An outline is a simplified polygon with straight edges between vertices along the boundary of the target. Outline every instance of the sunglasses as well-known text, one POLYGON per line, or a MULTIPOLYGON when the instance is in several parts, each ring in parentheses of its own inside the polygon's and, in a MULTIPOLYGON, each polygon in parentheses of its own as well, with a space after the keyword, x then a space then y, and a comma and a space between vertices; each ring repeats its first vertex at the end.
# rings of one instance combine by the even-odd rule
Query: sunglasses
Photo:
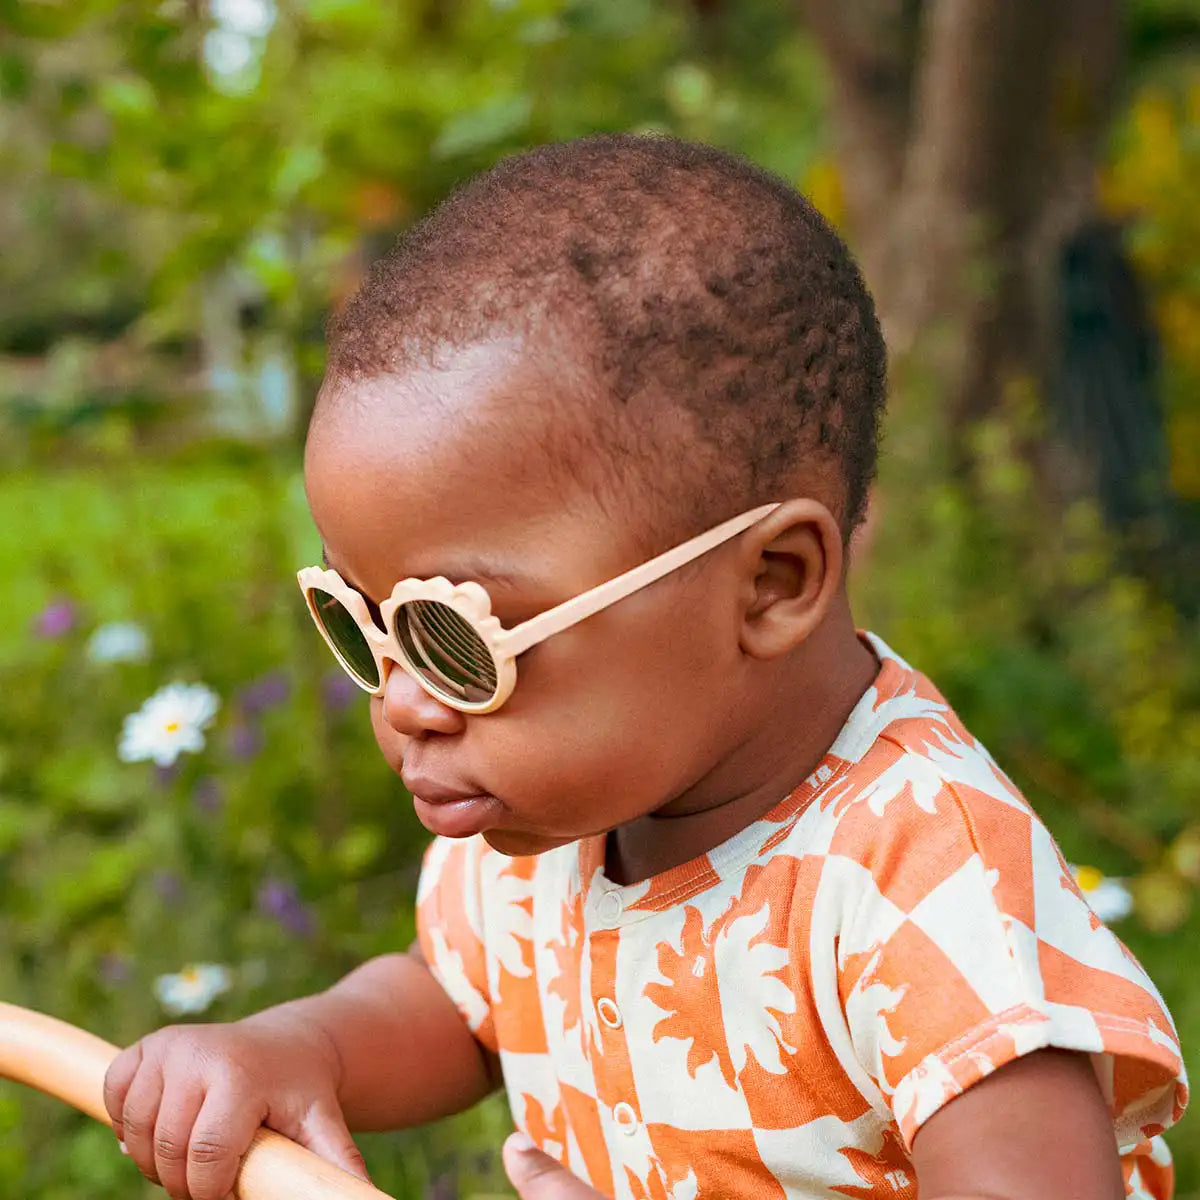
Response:
POLYGON ((373 696, 382 694, 386 679, 385 660, 398 664, 424 689, 442 703, 466 713, 487 713, 498 709, 511 694, 516 682, 516 658, 523 652, 656 581, 749 528, 779 506, 776 502, 747 511, 608 581, 578 595, 508 630, 492 614, 491 599, 482 585, 472 581, 454 584, 443 577, 401 580, 378 609, 382 627, 375 621, 362 594, 347 584, 335 570, 314 566, 299 570, 297 578, 314 621, 338 661, 358 686, 373 696))

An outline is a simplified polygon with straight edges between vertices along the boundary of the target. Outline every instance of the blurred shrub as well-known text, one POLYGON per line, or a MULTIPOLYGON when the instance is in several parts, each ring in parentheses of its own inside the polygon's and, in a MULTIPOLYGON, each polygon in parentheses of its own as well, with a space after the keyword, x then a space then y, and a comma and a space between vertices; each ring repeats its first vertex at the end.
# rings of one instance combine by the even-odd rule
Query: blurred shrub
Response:
MULTIPOLYGON (((897 382, 905 400, 904 422, 892 422, 863 569, 852 580, 858 620, 884 635, 901 654, 928 673, 1046 821, 1068 859, 1125 881, 1133 893, 1134 916, 1116 926, 1164 994, 1180 1028, 1186 1058, 1191 1059, 1200 1038, 1200 979, 1194 958, 1180 951, 1200 938, 1196 893, 1200 878, 1200 631, 1135 574, 1093 507, 1082 502, 1063 513, 1039 496, 1034 473, 1019 452, 1043 420, 1032 386, 1013 386, 1004 410, 976 430, 973 486, 949 483, 934 396, 916 369, 897 382)), ((1179 1165, 1181 1196, 1200 1184, 1200 1145, 1181 1131, 1167 1135, 1179 1165)))
POLYGON ((1112 157, 1101 177, 1102 198, 1108 210, 1128 223, 1132 253, 1153 294, 1166 365, 1165 386, 1173 485, 1181 496, 1200 502, 1200 250, 1200 208, 1195 199, 1200 189, 1200 71, 1193 66, 1142 87, 1117 126, 1112 157))
POLYGON ((818 142, 822 76, 815 56, 792 12, 768 0, 744 0, 734 17, 713 6, 631 0, 396 0, 299 0, 210 6, 167 0, 145 4, 15 5, 0 56, 0 168, 23 184, 0 195, 0 353, 41 354, 67 335, 103 341, 122 335, 143 359, 150 348, 180 357, 191 373, 204 365, 213 297, 236 291, 247 323, 288 332, 310 377, 320 371, 320 326, 330 303, 352 288, 365 264, 391 235, 463 178, 509 152, 537 142, 614 129, 661 129, 738 148, 795 180, 818 142), (242 35, 219 19, 227 9, 250 14, 269 32, 242 35), (229 41, 240 38, 245 58, 228 55, 229 41))
MULTIPOLYGON (((384 766, 369 731, 365 701, 321 646, 292 580, 296 566, 319 560, 319 543, 307 520, 296 465, 262 457, 197 451, 173 462, 123 459, 59 474, 12 474, 0 482, 0 565, 8 586, 0 637, 0 873, 4 894, 0 938, 0 996, 65 1017, 121 1045, 171 1018, 155 999, 155 980, 193 963, 216 961, 230 968, 230 990, 212 1000, 207 1016, 229 1017, 326 986, 366 956, 407 946, 413 935, 413 891, 423 834, 400 782, 384 766), (170 766, 119 760, 123 721, 164 685, 176 679, 211 687, 221 704, 198 752, 180 754, 170 766)), ((0 1194, 56 1198, 130 1195, 137 1178, 107 1132, 47 1101, 3 1089, 0 1093, 0 1194)), ((420 1196, 436 1177, 457 1172, 465 1190, 499 1181, 497 1150, 508 1127, 504 1105, 492 1105, 439 1133, 367 1139, 380 1185, 399 1196, 420 1196), (464 1131, 474 1133, 478 1151, 463 1148, 464 1131)))

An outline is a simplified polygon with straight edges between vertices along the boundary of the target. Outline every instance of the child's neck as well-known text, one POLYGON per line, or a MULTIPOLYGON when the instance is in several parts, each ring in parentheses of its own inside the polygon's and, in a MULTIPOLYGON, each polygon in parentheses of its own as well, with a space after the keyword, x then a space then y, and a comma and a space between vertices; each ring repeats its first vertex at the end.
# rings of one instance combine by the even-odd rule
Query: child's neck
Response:
POLYGON ((857 636, 848 605, 825 624, 810 645, 806 643, 803 665, 771 699, 768 716, 694 787, 656 812, 609 831, 606 844, 605 873, 613 882, 624 885, 642 881, 695 858, 732 837, 779 803, 816 769, 880 668, 877 658, 857 636))

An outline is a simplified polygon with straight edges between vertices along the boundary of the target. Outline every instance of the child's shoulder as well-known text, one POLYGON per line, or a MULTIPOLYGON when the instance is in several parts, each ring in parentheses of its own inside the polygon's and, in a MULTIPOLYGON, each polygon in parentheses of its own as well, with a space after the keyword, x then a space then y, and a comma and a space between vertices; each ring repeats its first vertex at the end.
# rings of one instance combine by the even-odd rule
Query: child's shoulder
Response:
POLYGON ((913 668, 876 636, 866 635, 882 665, 878 675, 854 709, 822 763, 782 807, 766 817, 779 823, 772 849, 776 854, 823 859, 822 875, 839 880, 842 897, 851 905, 863 891, 887 897, 906 913, 919 904, 954 903, 952 897, 973 878, 975 888, 1024 910, 1035 892, 1077 890, 1055 840, 1019 790, 927 676, 913 668))
POLYGON ((865 634, 882 665, 876 679, 859 701, 821 765, 804 786, 814 789, 811 801, 827 822, 845 826, 844 837, 857 831, 870 840, 907 836, 908 827, 918 825, 926 835, 939 826, 979 835, 1002 834, 1004 830, 1026 831, 1037 818, 1025 798, 928 677, 912 667, 875 635, 865 634))

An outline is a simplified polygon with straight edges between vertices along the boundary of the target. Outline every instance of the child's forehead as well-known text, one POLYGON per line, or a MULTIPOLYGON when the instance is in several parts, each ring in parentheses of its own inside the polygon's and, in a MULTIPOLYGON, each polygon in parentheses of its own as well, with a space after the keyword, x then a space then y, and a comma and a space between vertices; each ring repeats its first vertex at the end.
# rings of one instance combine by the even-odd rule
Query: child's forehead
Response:
MULTIPOLYGON (((437 573, 456 583, 473 581, 515 592, 545 588, 552 584, 538 568, 537 560, 525 561, 518 556, 501 552, 490 554, 462 550, 454 547, 448 547, 437 573)), ((337 571, 345 581, 360 590, 369 593, 373 590, 360 582, 354 571, 340 560, 337 554, 322 543, 321 559, 324 565, 337 571)))
POLYGON ((596 503, 554 456, 563 398, 554 392, 556 385, 505 346, 463 354, 436 365, 361 381, 338 381, 325 388, 309 435, 305 476, 310 505, 330 563, 370 593, 386 592, 398 577, 440 575, 536 586, 579 573, 584 550, 598 563, 620 555, 620 523, 596 503))
POLYGON ((421 360, 396 371, 359 379, 330 379, 322 388, 310 437, 319 435, 326 450, 337 454, 349 445, 360 455, 364 439, 388 455, 407 458, 413 455, 436 456, 446 470, 457 464, 464 473, 476 468, 482 459, 502 464, 508 473, 552 472, 555 452, 568 424, 576 428, 584 417, 582 391, 572 365, 534 342, 513 336, 499 336, 458 349, 447 349, 431 360, 421 360), (339 435, 325 438, 330 428, 339 435))

